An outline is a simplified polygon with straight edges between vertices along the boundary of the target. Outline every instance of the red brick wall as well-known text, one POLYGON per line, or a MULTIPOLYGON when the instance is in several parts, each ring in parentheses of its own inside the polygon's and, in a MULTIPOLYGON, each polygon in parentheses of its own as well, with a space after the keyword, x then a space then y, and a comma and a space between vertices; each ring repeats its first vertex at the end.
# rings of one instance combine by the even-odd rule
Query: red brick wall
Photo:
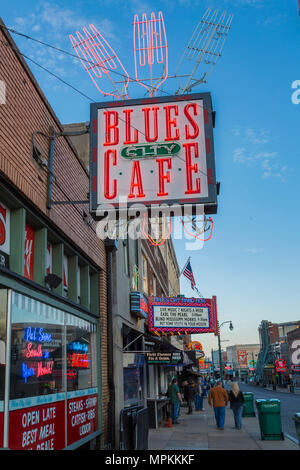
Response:
MULTIPOLYGON (((65 205, 57 206, 47 209, 47 189, 48 173, 46 169, 41 169, 31 156, 31 136, 37 131, 49 135, 52 126, 57 134, 62 131, 61 125, 21 56, 14 51, 15 45, 9 35, 0 30, 0 79, 4 81, 6 86, 6 104, 0 106, 0 172, 11 183, 45 216, 55 225, 58 232, 63 233, 66 238, 102 270, 100 278, 100 305, 102 336, 103 409, 104 431, 106 428, 106 404, 108 400, 107 373, 106 361, 107 357, 106 271, 105 252, 104 243, 97 238, 95 231, 95 222, 89 227, 83 220, 81 212, 84 207, 88 213, 88 205, 80 206, 65 205)), ((89 178, 72 145, 66 137, 55 137, 54 166, 53 171, 56 179, 53 185, 53 201, 66 200, 65 194, 72 200, 86 200, 89 189, 89 178), (64 190, 64 195, 56 183, 64 190)), ((50 139, 41 135, 36 135, 35 139, 42 151, 42 156, 48 161, 50 139)))

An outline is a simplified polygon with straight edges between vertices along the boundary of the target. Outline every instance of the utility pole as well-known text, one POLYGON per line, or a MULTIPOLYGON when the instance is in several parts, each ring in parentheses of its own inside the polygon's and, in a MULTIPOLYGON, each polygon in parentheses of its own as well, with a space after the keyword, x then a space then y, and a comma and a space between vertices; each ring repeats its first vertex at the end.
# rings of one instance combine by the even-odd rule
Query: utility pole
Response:
POLYGON ((220 331, 220 327, 218 324, 218 339, 219 357, 220 374, 220 378, 222 382, 223 387, 224 385, 223 370, 222 355, 221 346, 220 331))
POLYGON ((289 349, 287 339, 285 336, 285 345, 287 357, 288 368, 288 372, 290 381, 290 393, 294 393, 294 389, 292 373, 290 360, 289 353, 289 349))
POLYGON ((232 321, 225 321, 220 326, 218 321, 218 342, 219 354, 220 372, 220 378, 222 382, 223 387, 224 386, 223 367, 222 356, 221 345, 220 330, 223 325, 227 323, 230 323, 229 328, 232 332, 233 328, 232 321))

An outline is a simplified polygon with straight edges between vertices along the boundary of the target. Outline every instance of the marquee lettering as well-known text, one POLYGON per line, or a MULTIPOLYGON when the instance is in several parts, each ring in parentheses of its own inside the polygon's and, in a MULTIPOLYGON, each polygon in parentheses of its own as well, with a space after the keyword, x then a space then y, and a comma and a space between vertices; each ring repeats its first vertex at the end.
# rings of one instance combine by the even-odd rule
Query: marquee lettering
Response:
POLYGON ((146 196, 143 192, 142 178, 141 175, 140 165, 139 161, 134 161, 133 163, 132 174, 130 190, 130 194, 129 194, 128 198, 134 198, 136 197, 141 198, 146 196), (134 191, 136 187, 138 191, 138 192, 136 196, 134 195, 134 191))
POLYGON ((138 143, 138 138, 139 138, 137 129, 134 129, 134 136, 132 139, 131 134, 131 130, 132 128, 131 123, 131 119, 130 115, 133 111, 133 109, 127 109, 123 110, 123 112, 125 114, 126 130, 126 140, 124 141, 124 145, 133 144, 138 143))
POLYGON ((116 145, 119 143, 119 131, 118 124, 119 120, 118 113, 117 111, 104 111, 105 118, 106 140, 103 146, 116 145), (113 122, 111 122, 111 117, 113 117, 113 122), (113 133, 113 138, 111 141, 112 135, 113 133))
POLYGON ((116 197, 117 191, 117 183, 115 179, 112 182, 113 190, 111 194, 110 191, 109 187, 110 181, 110 162, 110 156, 112 156, 112 165, 116 167, 117 161, 116 154, 116 150, 109 149, 105 152, 104 159, 105 163, 104 164, 104 193, 106 198, 108 199, 112 199, 116 197))
POLYGON ((197 107, 196 103, 190 103, 186 105, 184 109, 184 113, 192 127, 193 127, 194 132, 192 135, 190 132, 188 125, 185 125, 185 133, 186 139, 195 139, 198 137, 199 133, 199 128, 196 122, 189 113, 189 108, 193 108, 194 115, 197 116, 198 115, 197 111, 197 107))
POLYGON ((172 167, 172 163, 171 158, 162 158, 156 160, 158 164, 159 170, 159 191, 156 196, 167 196, 168 194, 169 193, 165 191, 165 185, 164 187, 165 179, 168 184, 170 181, 170 172, 168 171, 164 174, 164 166, 165 162, 167 165, 167 169, 170 170, 172 167))
POLYGON ((158 120, 157 113, 160 107, 156 106, 155 107, 149 108, 143 108, 142 111, 144 112, 145 128, 145 137, 147 142, 156 142, 158 139, 158 120), (153 129, 154 127, 153 137, 150 137, 150 111, 154 112, 153 113, 153 129))
POLYGON ((166 136, 165 140, 168 141, 179 140, 180 138, 179 129, 175 126, 177 126, 177 122, 176 118, 172 119, 171 118, 171 110, 174 110, 174 116, 178 116, 178 106, 176 105, 167 105, 169 106, 164 106, 164 108, 166 115, 166 136), (172 127, 175 127, 175 135, 172 135, 172 127))
POLYGON ((191 149, 195 150, 194 151, 195 158, 198 158, 199 154, 198 153, 198 143, 186 143, 182 145, 185 148, 186 152, 186 171, 187 189, 184 194, 193 194, 200 193, 200 178, 196 178, 196 188, 193 188, 192 177, 192 172, 198 173, 198 166, 196 163, 192 166, 192 160, 191 149))

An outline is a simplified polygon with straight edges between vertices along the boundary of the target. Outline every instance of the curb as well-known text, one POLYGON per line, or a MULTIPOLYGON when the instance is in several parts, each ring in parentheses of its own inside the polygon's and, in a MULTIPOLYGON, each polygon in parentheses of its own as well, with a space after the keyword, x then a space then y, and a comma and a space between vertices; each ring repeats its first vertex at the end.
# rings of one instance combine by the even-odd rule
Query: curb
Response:
POLYGON ((299 441, 295 438, 289 434, 284 432, 284 436, 293 442, 297 445, 299 446, 299 441))

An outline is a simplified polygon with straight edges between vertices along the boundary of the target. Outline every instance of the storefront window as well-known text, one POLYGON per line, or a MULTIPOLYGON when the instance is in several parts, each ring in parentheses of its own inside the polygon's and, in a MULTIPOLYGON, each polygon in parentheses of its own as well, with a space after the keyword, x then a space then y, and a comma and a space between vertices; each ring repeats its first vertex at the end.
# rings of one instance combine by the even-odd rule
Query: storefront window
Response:
POLYGON ((127 406, 133 405, 139 403, 143 398, 143 356, 138 354, 129 354, 123 353, 123 370, 124 392, 124 405, 127 406))
POLYGON ((32 397, 49 394, 63 392, 63 360, 64 356, 63 351, 64 315, 62 311, 15 292, 12 295, 11 357, 11 387, 10 398, 14 399, 28 397, 32 397))
POLYGON ((92 324, 77 317, 71 315, 67 315, 67 387, 68 391, 81 390, 91 388, 97 386, 96 353, 96 327, 92 324))

